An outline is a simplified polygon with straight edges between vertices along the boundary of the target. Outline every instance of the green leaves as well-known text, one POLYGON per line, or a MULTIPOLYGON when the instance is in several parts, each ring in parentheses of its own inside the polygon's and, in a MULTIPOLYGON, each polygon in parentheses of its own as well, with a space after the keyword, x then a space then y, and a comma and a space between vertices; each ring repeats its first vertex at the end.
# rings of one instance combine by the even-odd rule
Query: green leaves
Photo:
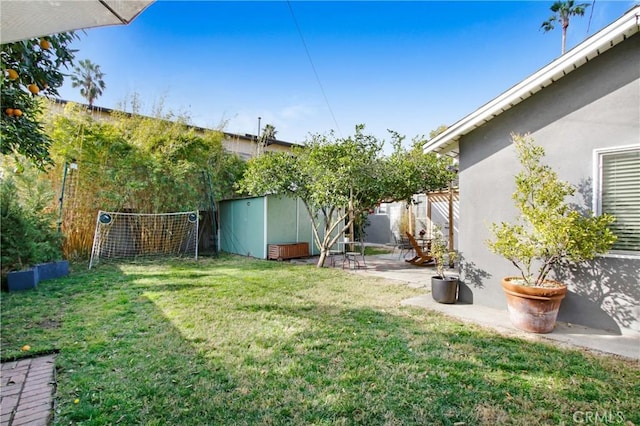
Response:
POLYGON ((96 99, 103 94, 103 90, 107 87, 103 79, 105 75, 100 69, 99 65, 93 63, 88 59, 78 61, 79 66, 74 67, 75 74, 71 76, 72 86, 73 88, 79 87, 81 96, 83 96, 91 107, 96 99))
POLYGON ((19 159, 5 158, 2 165, 2 181, 0 187, 0 221, 2 225, 1 240, 1 257, 2 273, 13 270, 19 270, 24 267, 61 258, 62 235, 55 230, 55 215, 51 210, 47 209, 49 200, 55 198, 50 187, 38 169, 23 158, 19 159))
POLYGON ((250 159, 247 164, 247 169, 243 177, 237 184, 238 191, 254 195, 276 194, 296 196, 304 191, 304 186, 299 172, 297 159, 295 156, 285 152, 265 152, 264 154, 250 159))
POLYGON ((449 264, 450 266, 457 259, 457 255, 456 251, 449 251, 447 242, 444 237, 441 226, 436 226, 433 231, 433 237, 431 241, 431 247, 430 251, 435 261, 437 275, 445 279, 445 265, 449 264))
POLYGON ((452 158, 446 157, 438 158, 435 153, 424 153, 423 147, 424 141, 414 139, 412 146, 409 150, 403 148, 401 142, 402 138, 396 132, 392 132, 394 151, 385 161, 382 177, 387 192, 383 198, 388 201, 409 200, 412 195, 446 187, 449 183, 455 179, 455 173, 447 169, 453 162, 452 158))
POLYGON ((550 9, 553 13, 548 20, 543 22, 541 25, 541 29, 547 33, 555 28, 555 23, 560 23, 562 30, 562 53, 564 54, 566 50, 566 33, 572 16, 583 16, 586 10, 591 4, 587 3, 575 4, 575 0, 560 0, 553 3, 550 9))
POLYGON ((171 121, 163 117, 152 118, 135 115, 114 114, 109 121, 95 121, 86 109, 69 103, 64 114, 53 117, 46 127, 53 140, 52 155, 59 166, 53 172, 53 176, 62 176, 62 164, 73 159, 79 166, 68 175, 63 226, 66 235, 73 237, 65 240, 65 251, 82 258, 90 253, 97 209, 120 211, 128 209, 143 213, 157 213, 209 208, 209 190, 213 192, 213 199, 218 200, 235 194, 233 185, 243 173, 245 164, 237 155, 227 153, 222 144, 223 134, 217 131, 197 132, 191 130, 181 121, 171 121), (211 185, 203 177, 206 171, 211 178, 211 185))
POLYGON ((550 167, 541 163, 544 156, 543 148, 535 145, 529 136, 513 134, 512 137, 522 168, 515 178, 516 190, 512 196, 521 214, 514 224, 503 223, 490 225, 495 239, 487 241, 487 245, 493 252, 501 255, 511 262, 520 270, 523 277, 529 285, 540 285, 546 277, 552 266, 566 259, 572 262, 580 262, 592 259, 598 254, 608 252, 616 238, 608 227, 615 219, 609 215, 595 216, 591 213, 582 215, 567 204, 566 199, 575 193, 575 188, 567 182, 561 181, 550 167), (537 264, 539 268, 535 276, 532 270, 537 264))
POLYGON ((0 100, 3 110, 0 114, 0 130, 2 135, 1 154, 9 154, 16 152, 25 156, 42 168, 51 162, 48 151, 51 141, 41 126, 41 105, 35 94, 49 96, 58 96, 57 90, 63 83, 65 74, 61 71, 62 67, 68 68, 74 60, 74 51, 68 48, 68 44, 77 37, 72 33, 61 33, 43 38, 16 42, 1 45, 1 79, 0 100))
POLYGON ((382 155, 382 142, 364 132, 364 125, 357 125, 353 136, 338 139, 332 131, 327 135, 312 135, 303 148, 296 148, 290 153, 266 153, 249 161, 246 173, 238 185, 238 191, 254 195, 277 194, 298 197, 304 202, 316 229, 316 242, 324 253, 335 243, 339 233, 348 228, 359 214, 367 211, 381 201, 407 200, 415 193, 446 186, 453 176, 446 168, 452 161, 438 158, 433 154, 425 154, 417 142, 411 150, 404 150, 401 144, 403 137, 392 131, 392 141, 395 151, 389 158, 382 155), (345 226, 340 223, 346 217, 350 218, 345 226), (322 219, 317 218, 317 211, 322 211, 322 219), (339 209, 345 215, 337 215, 339 209))

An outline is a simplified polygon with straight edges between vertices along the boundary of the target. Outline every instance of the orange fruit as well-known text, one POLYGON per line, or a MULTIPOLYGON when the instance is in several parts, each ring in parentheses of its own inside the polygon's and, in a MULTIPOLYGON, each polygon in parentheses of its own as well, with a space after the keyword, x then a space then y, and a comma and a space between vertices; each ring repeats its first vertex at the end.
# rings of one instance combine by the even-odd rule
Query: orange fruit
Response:
POLYGON ((18 72, 13 69, 7 69, 8 77, 10 80, 14 80, 18 78, 18 72))
POLYGON ((10 108, 7 108, 5 111, 6 114, 11 117, 12 116, 14 115, 14 109, 10 108))
POLYGON ((21 349, 23 351, 28 351, 32 348, 28 345, 24 345, 21 349))
POLYGON ((40 47, 44 50, 48 50, 51 46, 49 41, 45 39, 40 39, 40 47))
POLYGON ((15 117, 19 117, 22 116, 23 113, 22 112, 20 109, 15 109, 13 110, 13 114, 15 117))
POLYGON ((31 93, 35 95, 36 94, 40 91, 39 87, 35 84, 30 84, 29 86, 28 84, 28 89, 31 93))

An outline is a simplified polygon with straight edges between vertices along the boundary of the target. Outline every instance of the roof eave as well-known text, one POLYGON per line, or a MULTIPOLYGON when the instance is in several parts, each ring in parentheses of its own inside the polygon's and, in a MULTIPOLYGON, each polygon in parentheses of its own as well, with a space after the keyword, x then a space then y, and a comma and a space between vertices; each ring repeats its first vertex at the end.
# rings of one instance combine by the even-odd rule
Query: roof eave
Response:
POLYGON ((521 82, 517 84, 464 118, 456 122, 445 131, 428 142, 424 148, 426 152, 436 152, 442 154, 453 152, 457 155, 458 143, 461 137, 467 134, 543 89, 636 33, 640 30, 640 6, 635 6, 617 20, 521 82))

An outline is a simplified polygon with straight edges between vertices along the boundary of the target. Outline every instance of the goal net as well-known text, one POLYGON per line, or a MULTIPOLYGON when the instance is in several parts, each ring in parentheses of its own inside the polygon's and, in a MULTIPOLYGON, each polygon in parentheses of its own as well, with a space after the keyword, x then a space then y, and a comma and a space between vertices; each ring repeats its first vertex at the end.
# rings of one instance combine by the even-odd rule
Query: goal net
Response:
POLYGON ((96 225, 89 269, 101 261, 118 259, 119 260, 163 256, 188 256, 197 259, 198 239, 198 215, 196 211, 186 212, 155 214, 146 214, 111 212, 99 211, 97 216, 96 225))

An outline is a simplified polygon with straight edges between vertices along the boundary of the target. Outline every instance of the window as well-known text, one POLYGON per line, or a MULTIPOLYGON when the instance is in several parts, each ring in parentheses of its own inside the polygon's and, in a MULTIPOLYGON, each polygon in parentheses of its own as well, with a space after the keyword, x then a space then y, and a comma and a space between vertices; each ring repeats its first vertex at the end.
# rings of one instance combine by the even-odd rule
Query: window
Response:
POLYGON ((618 239, 612 249, 613 253, 640 255, 640 144, 629 147, 599 150, 595 151, 597 168, 594 197, 596 204, 595 210, 598 214, 609 213, 617 218, 611 227, 618 239))

